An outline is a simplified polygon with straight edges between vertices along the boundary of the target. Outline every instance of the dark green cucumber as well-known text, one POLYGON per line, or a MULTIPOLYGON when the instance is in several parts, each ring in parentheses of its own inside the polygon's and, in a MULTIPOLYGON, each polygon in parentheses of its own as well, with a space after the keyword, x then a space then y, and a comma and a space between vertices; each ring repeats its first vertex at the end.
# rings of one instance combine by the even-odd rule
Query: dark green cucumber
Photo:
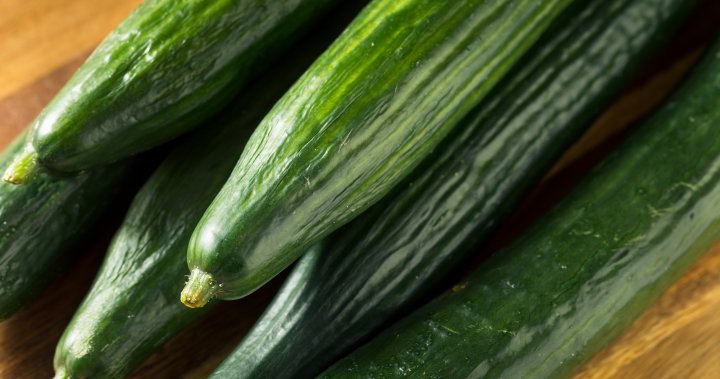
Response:
MULTIPOLYGON (((129 185, 128 179, 137 173, 130 162, 126 162, 81 174, 72 178, 63 178, 40 174, 33 183, 21 187, 0 183, 0 320, 6 319, 23 306, 35 299, 78 255, 77 250, 82 248, 82 242, 87 242, 89 232, 106 217, 111 206, 117 205, 121 194, 129 185)), ((0 156, 0 169, 6 169, 16 157, 21 154, 26 133, 22 133, 0 156)))
POLYGON ((245 98, 234 111, 242 116, 236 118, 228 117, 222 124, 199 135, 193 135, 173 152, 138 193, 121 227, 110 246, 106 259, 91 290, 71 321, 57 347, 55 358, 56 378, 123 377, 127 375, 168 339, 206 312, 192 312, 177 302, 177 293, 186 272, 185 252, 194 226, 228 177, 236 160, 240 155, 245 140, 282 92, 274 98, 266 94, 254 92, 252 98, 262 98, 259 102, 245 98))
MULTIPOLYGON (((262 107, 243 106, 236 110, 243 117, 227 120, 226 124, 191 135, 162 164, 138 193, 123 223, 115 236, 92 288, 76 312, 56 348, 55 359, 56 378, 125 377, 168 339, 206 312, 191 312, 177 302, 177 294, 186 269, 184 255, 193 227, 231 172, 234 160, 240 156, 244 140, 250 135, 252 128, 264 115, 262 107)), ((265 96, 268 111, 273 102, 265 96)), ((264 96, 254 92, 254 97, 264 96)))
POLYGON ((303 256, 272 304, 239 346, 213 374, 212 378, 296 378, 313 377, 346 353, 360 341, 375 333, 380 326, 413 306, 471 251, 473 245, 485 238, 564 149, 610 102, 653 47, 657 46, 694 4, 685 0, 613 0, 572 6, 507 77, 460 125, 439 147, 426 164, 421 165, 396 191, 329 237, 321 250, 303 256), (638 31, 632 39, 624 38, 624 25, 633 25, 638 31))
POLYGON ((574 368, 613 339, 650 304, 720 236, 720 100, 720 47, 718 43, 699 68, 672 98, 561 203, 507 248, 501 251, 454 289, 404 319, 328 370, 322 378, 346 377, 381 378, 416 376, 428 377, 553 378, 569 375, 574 368))
POLYGON ((339 32, 351 16, 355 14, 361 1, 345 2, 345 9, 334 17, 332 23, 324 25, 322 33, 313 33, 312 41, 297 45, 283 64, 275 66, 265 75, 256 79, 245 94, 234 100, 212 128, 191 134, 162 164, 137 195, 120 229, 117 233, 92 288, 64 333, 56 349, 55 360, 56 378, 117 377, 126 376, 171 337, 206 313, 189 310, 176 300, 187 270, 186 253, 192 230, 231 172, 250 133, 272 106, 339 32))
POLYGON ((190 244, 188 258, 191 277, 180 298, 187 306, 200 307, 213 297, 228 300, 243 297, 268 281, 320 239, 350 220, 385 195, 430 153, 441 140, 487 93, 571 0, 500 0, 437 1, 433 0, 374 0, 274 107, 255 132, 229 180, 199 223, 190 244))
POLYGON ((299 30, 319 16, 334 0, 241 0, 145 0, 118 28, 107 37, 33 123, 32 145, 18 166, 7 171, 6 180, 21 183, 32 171, 33 165, 26 163, 38 161, 52 170, 75 171, 109 163, 155 146, 179 135, 198 125, 219 110, 258 69, 291 43, 299 30))

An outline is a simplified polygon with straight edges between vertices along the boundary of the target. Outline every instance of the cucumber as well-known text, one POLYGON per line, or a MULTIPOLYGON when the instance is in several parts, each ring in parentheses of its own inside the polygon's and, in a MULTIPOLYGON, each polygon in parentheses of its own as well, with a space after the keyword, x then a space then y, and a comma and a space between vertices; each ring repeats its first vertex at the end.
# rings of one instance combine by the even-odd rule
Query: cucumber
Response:
POLYGON ((233 173, 196 228, 188 250, 189 280, 181 295, 181 301, 190 307, 201 307, 212 297, 229 300, 246 296, 280 272, 320 239, 350 220, 385 195, 430 153, 441 140, 480 100, 571 0, 528 1, 524 0, 479 0, 457 1, 416 0, 373 0, 345 31, 274 107, 252 136, 233 173))
MULTIPOLYGON (((176 301, 178 282, 184 278, 186 264, 183 258, 193 227, 229 175, 235 159, 239 157, 244 141, 254 125, 264 114, 262 107, 242 106, 234 111, 244 115, 239 118, 220 121, 220 125, 189 136, 160 166, 136 196, 127 215, 115 236, 92 288, 70 322, 56 348, 55 359, 56 378, 125 377, 167 340, 187 325, 205 314, 205 312, 190 312, 176 301)), ((253 93, 255 98, 263 93, 253 93)))
POLYGON ((329 237, 321 250, 303 256, 268 309, 238 347, 215 371, 211 378, 298 378, 313 377, 346 353, 360 341, 375 333, 382 324, 397 317, 415 305, 472 251, 471 247, 485 238, 575 137, 579 135, 610 102, 648 54, 692 8, 693 2, 682 0, 614 0, 573 5, 486 100, 481 103, 418 169, 392 194, 329 237), (623 38, 623 25, 634 25, 640 31, 631 39, 623 38), (557 101, 563 98, 572 98, 573 102, 557 101))
POLYGON ((285 61, 254 81, 246 93, 234 100, 212 127, 189 136, 160 166, 136 196, 126 217, 115 237, 93 286, 69 324, 56 348, 55 357, 56 378, 125 377, 170 338, 207 312, 191 311, 178 302, 176 297, 186 276, 186 249, 194 227, 231 172, 250 133, 272 106, 339 32, 358 8, 359 1, 348 2, 330 24, 324 24, 322 33, 313 33, 312 41, 300 44, 290 53, 285 61))
MULTIPOLYGON (((90 171, 71 178, 54 177, 46 174, 40 174, 33 183, 20 187, 0 183, 0 320, 4 320, 39 296, 44 289, 78 257, 78 251, 94 229, 95 225, 107 219, 108 210, 124 205, 122 194, 133 187, 131 177, 140 177, 133 162, 123 162, 102 169, 90 171)), ((27 132, 23 132, 0 156, 0 169, 5 169, 22 151, 27 132)))
POLYGON ((252 75, 293 41, 299 30, 316 19, 335 0, 274 0, 271 5, 265 0, 145 0, 120 26, 107 37, 32 124, 32 143, 18 162, 5 172, 5 181, 21 184, 34 175, 39 163, 48 168, 60 171, 76 171, 106 164, 161 144, 197 126, 224 106, 252 75))
POLYGON ((568 376, 574 368, 611 341, 627 326, 720 237, 720 109, 720 40, 700 66, 667 103, 586 178, 572 193, 509 246, 495 255, 459 285, 385 331, 379 336, 332 367, 321 378, 351 377, 378 378, 417 376, 426 377, 553 378, 568 376))
MULTIPOLYGON (((203 135, 191 135, 160 166, 136 196, 127 215, 115 236, 92 287, 66 328, 56 348, 54 363, 57 379, 98 377, 117 378, 125 377, 167 340, 206 312, 191 312, 177 303, 175 296, 184 274, 185 264, 183 257, 192 229, 232 169, 232 160, 240 155, 244 138, 250 134, 250 125, 241 121, 221 130, 210 129, 203 135)), ((259 113, 251 110, 250 120, 259 113)))

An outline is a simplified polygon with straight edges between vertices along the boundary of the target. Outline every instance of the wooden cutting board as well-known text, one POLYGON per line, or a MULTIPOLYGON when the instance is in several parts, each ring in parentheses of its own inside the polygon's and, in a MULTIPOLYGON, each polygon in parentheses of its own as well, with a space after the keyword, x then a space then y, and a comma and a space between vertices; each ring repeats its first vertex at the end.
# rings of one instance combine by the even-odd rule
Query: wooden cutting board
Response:
MULTIPOLYGON (((25 127, 52 97, 98 42, 138 4, 140 0, 0 0, 0 146, 4 146, 25 127)), ((576 378, 715 378, 720 376, 720 279, 720 244, 717 244, 614 343, 598 354, 576 373, 576 378)), ((521 208, 522 217, 511 218, 487 249, 494 250, 518 233, 528 222, 527 214, 537 215, 548 209, 557 198, 558 187, 567 188, 604 154, 621 135, 663 98, 695 60, 720 23, 720 1, 712 0, 702 7, 626 93, 564 157, 521 208)), ((0 378, 39 378, 52 376, 52 356, 57 340, 92 281, 117 220, 108 220, 107 231, 87 245, 73 269, 57 281, 36 302, 0 325, 0 378)), ((215 313, 177 336, 139 368, 133 378, 204 378, 239 341, 272 297, 282 279, 278 278, 258 292, 243 300, 223 303, 215 313)))

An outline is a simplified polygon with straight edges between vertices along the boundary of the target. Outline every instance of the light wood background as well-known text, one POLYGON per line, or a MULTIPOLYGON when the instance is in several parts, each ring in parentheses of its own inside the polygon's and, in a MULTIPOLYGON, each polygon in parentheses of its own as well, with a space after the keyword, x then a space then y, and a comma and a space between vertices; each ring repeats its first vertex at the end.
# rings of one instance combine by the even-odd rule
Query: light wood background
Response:
MULTIPOLYGON (((138 0, 0 0, 0 147, 7 143, 25 127, 69 77, 96 44, 138 4, 138 0)), ((720 378, 720 248, 719 243, 710 251, 614 343, 598 354, 576 373, 576 378, 720 378)), ((619 137, 666 95, 697 57, 705 44, 720 27, 720 0, 707 2, 639 77, 626 93, 565 156, 521 207, 522 217, 512 217, 485 250, 495 250, 528 224, 527 214, 541 214, 593 164, 597 162, 619 137)), ((52 356, 56 342, 90 284, 112 233, 112 225, 93 243, 71 271, 54 283, 39 300, 0 325, 0 378, 39 378, 52 376, 52 356)), ((246 299, 222 304, 216 312, 174 338, 137 370, 133 378, 196 378, 206 376, 238 342, 272 297, 280 282, 281 278, 246 299)))

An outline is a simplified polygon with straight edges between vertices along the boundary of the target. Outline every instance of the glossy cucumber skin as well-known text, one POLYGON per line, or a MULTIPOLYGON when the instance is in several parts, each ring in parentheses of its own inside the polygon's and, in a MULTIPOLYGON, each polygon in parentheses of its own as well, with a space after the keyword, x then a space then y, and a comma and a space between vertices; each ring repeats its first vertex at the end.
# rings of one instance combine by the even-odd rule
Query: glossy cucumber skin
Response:
POLYGON ((59 378, 112 377, 125 377, 167 340, 190 323, 204 315, 205 311, 191 311, 177 301, 177 294, 184 279, 186 268, 184 256, 193 227, 229 175, 242 150, 244 140, 250 135, 254 121, 259 121, 264 114, 259 107, 255 109, 247 108, 250 114, 221 128, 208 129, 201 137, 193 135, 170 156, 153 175, 137 195, 121 227, 115 236, 92 288, 66 329, 56 349, 55 368, 59 378))
POLYGON ((615 0, 572 6, 507 77, 460 125, 439 147, 397 190, 331 236, 319 251, 303 256, 268 309, 238 347, 216 370, 211 378, 312 378, 361 341, 375 333, 381 325, 411 308, 472 251, 471 247, 484 239, 575 137, 579 135, 612 100, 653 48, 657 46, 692 7, 693 2, 657 0, 615 0), (629 25, 640 31, 625 39, 624 29, 629 25))
POLYGON ((271 4, 264 0, 145 0, 116 30, 107 37, 33 123, 32 143, 41 163, 45 166, 58 171, 75 171, 106 164, 150 148, 173 138, 197 126, 221 109, 257 71, 293 41, 299 30, 319 16, 334 0, 274 0, 271 4))
MULTIPOLYGON (((131 162, 123 162, 101 169, 83 173, 72 178, 51 176, 47 174, 41 174, 30 184, 21 187, 0 182, 0 320, 4 320, 37 297, 79 254, 88 235, 103 219, 110 207, 119 204, 120 194, 129 186, 127 182, 131 175, 137 175, 131 162)), ((26 131, 0 155, 0 170, 7 168, 17 154, 21 153, 26 137, 26 131)))
POLYGON ((321 376, 325 378, 350 377, 387 378, 420 375, 424 377, 514 377, 553 378, 567 376, 577 366, 612 340, 627 326, 720 237, 720 112, 716 106, 720 96, 720 45, 716 45, 678 92, 552 211, 543 217, 509 247, 501 251, 455 288, 386 330, 379 336, 338 363, 321 376))
POLYGON ((228 127, 221 131, 208 129, 202 139, 193 134, 161 165, 137 195, 121 227, 116 234, 92 288, 70 322, 56 348, 55 359, 56 378, 76 378, 97 377, 120 378, 126 376, 167 340, 187 325, 205 314, 205 310, 193 312, 178 303, 176 294, 185 275, 185 262, 183 258, 192 229, 233 168, 232 160, 239 157, 244 139, 250 134, 251 126, 240 124, 238 128, 228 127))
POLYGON ((188 252, 188 267, 209 273, 223 288, 215 296, 225 300, 241 298, 261 286, 291 263, 316 242, 347 222, 385 195, 430 153, 442 139, 480 100, 570 1, 478 0, 451 2, 428 0, 375 0, 368 5, 346 30, 285 95, 265 118, 251 138, 231 177, 196 228, 188 252))
POLYGON ((310 40, 297 45, 284 61, 253 81, 247 92, 233 101, 207 130, 200 130, 189 136, 162 164, 137 195, 120 229, 117 233, 92 288, 66 329, 56 348, 55 359, 56 378, 126 377, 165 342, 192 322, 205 315, 207 310, 190 310, 177 301, 177 295, 187 274, 186 256, 187 246, 194 227, 231 172, 251 132, 273 105, 339 32, 351 15, 346 13, 355 12, 362 1, 345 2, 346 8, 334 15, 336 19, 323 26, 322 32, 313 32, 310 40))

